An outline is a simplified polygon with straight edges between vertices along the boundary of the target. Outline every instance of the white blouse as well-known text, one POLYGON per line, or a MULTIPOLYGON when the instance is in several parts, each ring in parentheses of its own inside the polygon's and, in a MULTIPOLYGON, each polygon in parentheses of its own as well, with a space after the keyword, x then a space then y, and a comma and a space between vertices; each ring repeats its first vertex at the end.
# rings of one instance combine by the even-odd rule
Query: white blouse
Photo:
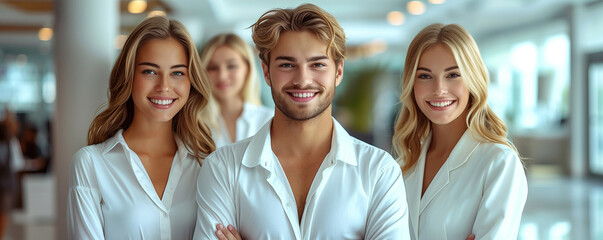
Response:
POLYGON ((506 145, 500 144, 479 142, 474 140, 468 129, 456 145, 445 162, 435 176, 421 198, 421 192, 424 173, 426 153, 431 141, 431 133, 422 146, 420 157, 415 167, 404 175, 405 184, 407 191, 408 204, 412 239, 465 239, 471 234, 475 234, 475 239, 517 239, 522 213, 527 197, 527 182, 522 163, 515 152, 506 145))
POLYGON ((195 187, 200 167, 193 154, 189 152, 180 140, 176 139, 178 150, 174 157, 162 199, 159 198, 147 173, 136 153, 129 148, 122 135, 122 129, 111 138, 102 143, 81 148, 72 158, 67 215, 68 234, 71 239, 191 239, 194 231, 196 218, 195 187))
MULTIPOLYGON (((274 110, 267 107, 249 103, 244 103, 243 108, 243 112, 236 122, 236 142, 254 135, 262 126, 272 118, 274 114, 274 110)), ((230 135, 222 117, 219 117, 219 129, 211 128, 212 136, 217 148, 226 145, 233 143, 230 138, 230 135)))
POLYGON ((215 235, 216 223, 231 224, 241 233, 243 239, 378 239, 409 239, 408 216, 403 180, 400 167, 388 153, 351 137, 334 119, 334 128, 330 150, 316 174, 308 193, 301 223, 298 219, 297 205, 288 181, 279 161, 271 149, 270 127, 271 123, 267 123, 255 136, 218 149, 205 160, 198 181, 197 189, 198 215, 203 217, 198 217, 194 239, 216 239, 215 235))

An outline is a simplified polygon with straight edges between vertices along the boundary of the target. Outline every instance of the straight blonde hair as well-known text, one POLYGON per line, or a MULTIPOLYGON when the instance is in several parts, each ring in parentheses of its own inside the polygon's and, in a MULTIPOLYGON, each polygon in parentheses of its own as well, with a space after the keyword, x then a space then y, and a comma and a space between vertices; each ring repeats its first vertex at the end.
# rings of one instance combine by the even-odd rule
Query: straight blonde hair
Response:
POLYGON ((134 104, 131 97, 134 75, 136 55, 139 47, 148 39, 163 39, 172 38, 176 40, 184 47, 188 54, 189 72, 191 87, 189 97, 182 109, 173 118, 172 127, 176 135, 182 140, 185 145, 194 155, 200 165, 203 159, 215 149, 215 145, 212 139, 209 129, 201 116, 201 111, 207 104, 211 96, 208 76, 201 64, 193 41, 183 24, 176 20, 170 20, 161 16, 157 16, 146 19, 138 25, 128 37, 115 63, 111 73, 109 85, 109 97, 108 102, 104 104, 107 108, 94 118, 88 132, 88 145, 101 143, 116 134, 119 129, 127 129, 132 122, 134 111, 134 104))
POLYGON ((459 68, 462 78, 470 93, 468 111, 466 123, 474 139, 478 141, 504 144, 512 149, 519 155, 516 148, 507 138, 507 129, 505 124, 492 110, 487 103, 489 75, 481 56, 477 45, 471 35, 461 26, 454 24, 445 25, 441 24, 432 24, 420 31, 409 46, 404 66, 402 81, 402 92, 400 98, 402 104, 400 112, 396 120, 393 141, 393 146, 402 163, 402 171, 406 172, 415 166, 420 155, 421 147, 429 133, 431 126, 429 119, 419 110, 415 100, 413 88, 419 60, 425 50, 435 45, 442 44, 450 49, 459 68))
MULTIPOLYGON (((256 61, 251 49, 245 41, 233 33, 227 33, 214 36, 206 43, 201 52, 200 60, 203 66, 206 70, 217 47, 225 46, 230 48, 239 54, 245 63, 247 64, 248 70, 243 89, 240 96, 243 101, 257 105, 261 105, 259 80, 257 70, 256 61)), ((218 120, 220 113, 220 108, 213 96, 209 102, 209 106, 203 110, 203 116, 213 128, 218 128, 218 120)))

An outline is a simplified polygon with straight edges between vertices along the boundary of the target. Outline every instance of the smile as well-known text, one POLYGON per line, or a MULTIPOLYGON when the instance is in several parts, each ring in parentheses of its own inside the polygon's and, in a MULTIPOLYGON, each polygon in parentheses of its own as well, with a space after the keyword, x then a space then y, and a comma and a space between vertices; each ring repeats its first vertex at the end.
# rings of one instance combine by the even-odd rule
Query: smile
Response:
POLYGON ((315 93, 291 93, 292 96, 298 98, 310 98, 315 96, 317 94, 315 93))
POLYGON ((175 100, 176 99, 155 99, 149 98, 149 100, 153 103, 157 105, 168 105, 172 104, 175 100))
POLYGON ((431 102, 433 101, 428 101, 429 105, 433 106, 434 107, 445 107, 449 106, 453 103, 455 102, 452 100, 448 100, 446 101, 437 101, 431 102))

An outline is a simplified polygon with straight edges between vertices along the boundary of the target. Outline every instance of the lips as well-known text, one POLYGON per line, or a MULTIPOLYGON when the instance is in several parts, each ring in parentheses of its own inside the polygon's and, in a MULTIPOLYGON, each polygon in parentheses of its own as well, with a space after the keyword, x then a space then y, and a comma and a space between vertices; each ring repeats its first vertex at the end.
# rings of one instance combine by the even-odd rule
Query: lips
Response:
POLYGON ((224 90, 228 88, 231 85, 228 83, 217 83, 216 86, 216 88, 220 90, 224 90))
POLYGON ((292 100, 296 102, 303 103, 308 102, 315 98, 319 92, 317 91, 303 91, 298 90, 294 91, 288 91, 289 96, 291 96, 292 100))
POLYGON ((436 107, 445 107, 449 106, 456 101, 452 100, 439 100, 437 101, 427 101, 431 106, 436 107))
POLYGON ((168 108, 175 102, 176 98, 171 98, 160 97, 156 98, 148 98, 149 100, 155 107, 163 109, 167 109, 168 108))

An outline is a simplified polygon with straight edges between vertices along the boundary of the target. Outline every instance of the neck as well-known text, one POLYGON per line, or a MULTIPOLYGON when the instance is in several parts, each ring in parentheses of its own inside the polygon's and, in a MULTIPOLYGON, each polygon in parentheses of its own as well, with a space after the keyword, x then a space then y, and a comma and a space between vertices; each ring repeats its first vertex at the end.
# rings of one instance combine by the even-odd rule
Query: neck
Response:
POLYGON ((174 135, 172 128, 172 122, 149 122, 137 121, 134 119, 131 125, 124 131, 123 136, 130 148, 136 152, 175 152, 177 148, 174 135))
POLYGON ((431 124, 432 136, 431 140, 430 149, 439 150, 449 152, 454 148, 466 130, 468 128, 465 121, 467 117, 467 111, 460 115, 457 119, 447 124, 443 125, 431 124))
POLYGON ((221 115, 225 120, 234 120, 238 119, 241 115, 243 110, 243 106, 244 104, 243 100, 239 98, 235 98, 227 101, 218 101, 219 103, 221 115))
POLYGON ((312 119, 300 121, 290 119, 276 108, 270 131, 272 148, 277 156, 281 155, 299 156, 308 155, 308 153, 313 153, 321 155, 325 155, 331 150, 331 141, 333 132, 334 124, 330 114, 330 107, 322 113, 312 119))

